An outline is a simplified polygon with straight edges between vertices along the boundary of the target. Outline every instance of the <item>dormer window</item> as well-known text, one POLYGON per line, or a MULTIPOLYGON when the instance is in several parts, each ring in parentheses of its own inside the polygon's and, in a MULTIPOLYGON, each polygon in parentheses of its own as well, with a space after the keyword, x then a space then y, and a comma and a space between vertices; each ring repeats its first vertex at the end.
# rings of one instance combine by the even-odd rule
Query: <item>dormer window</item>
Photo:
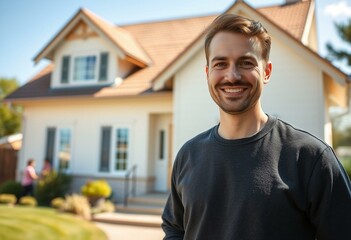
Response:
POLYGON ((67 84, 74 85, 81 84, 102 83, 108 81, 108 53, 104 52, 99 54, 74 55, 70 56, 63 56, 62 60, 61 79, 61 84, 67 84))
POLYGON ((92 55, 88 56, 83 56, 75 57, 74 60, 74 66, 73 81, 77 82, 94 81, 96 77, 96 56, 92 55))

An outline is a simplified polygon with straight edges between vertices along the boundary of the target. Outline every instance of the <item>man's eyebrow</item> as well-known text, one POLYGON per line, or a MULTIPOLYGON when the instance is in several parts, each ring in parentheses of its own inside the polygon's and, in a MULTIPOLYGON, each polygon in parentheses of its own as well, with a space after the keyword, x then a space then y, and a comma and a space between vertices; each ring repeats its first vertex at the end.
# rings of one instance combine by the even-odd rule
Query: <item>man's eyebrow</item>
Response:
POLYGON ((219 61, 227 60, 229 58, 222 56, 216 56, 210 60, 212 61, 210 62, 219 61))
POLYGON ((246 55, 239 57, 239 59, 244 60, 249 59, 256 60, 256 58, 250 55, 246 55))

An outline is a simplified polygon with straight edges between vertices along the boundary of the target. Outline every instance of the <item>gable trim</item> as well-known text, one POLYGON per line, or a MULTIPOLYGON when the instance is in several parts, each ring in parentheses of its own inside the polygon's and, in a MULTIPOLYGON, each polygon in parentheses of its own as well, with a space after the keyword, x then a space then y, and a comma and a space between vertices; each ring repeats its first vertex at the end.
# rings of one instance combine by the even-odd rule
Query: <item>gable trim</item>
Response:
MULTIPOLYGON (((38 63, 42 58, 46 57, 51 60, 53 59, 53 50, 57 45, 58 43, 62 41, 73 28, 78 24, 80 20, 84 21, 85 23, 102 37, 113 44, 117 49, 117 51, 122 59, 126 58, 128 55, 128 59, 132 59, 134 64, 144 67, 151 64, 151 59, 147 55, 145 51, 143 51, 141 46, 137 46, 140 48, 140 53, 143 52, 142 57, 138 57, 133 54, 123 47, 112 38, 107 30, 100 27, 98 22, 97 24, 97 20, 90 17, 91 13, 85 10, 80 9, 69 21, 55 36, 45 47, 42 51, 37 54, 33 59, 35 63, 38 63)), ((132 36, 127 32, 123 29, 119 29, 126 32, 124 33, 133 40, 133 36, 132 36)), ((117 27, 111 25, 111 29, 117 27)), ((134 40, 135 44, 138 45, 138 43, 134 40)))

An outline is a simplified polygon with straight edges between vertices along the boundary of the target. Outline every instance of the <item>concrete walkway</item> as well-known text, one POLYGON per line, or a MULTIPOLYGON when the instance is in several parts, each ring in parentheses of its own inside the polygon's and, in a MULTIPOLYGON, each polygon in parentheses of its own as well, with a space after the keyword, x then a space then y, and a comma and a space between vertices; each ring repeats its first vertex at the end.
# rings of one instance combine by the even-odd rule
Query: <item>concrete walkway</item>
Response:
POLYGON ((110 223, 94 222, 95 225, 104 231, 107 235, 109 240, 162 240, 164 236, 164 234, 161 228, 162 227, 155 228, 157 227, 149 227, 135 226, 115 224, 110 223))

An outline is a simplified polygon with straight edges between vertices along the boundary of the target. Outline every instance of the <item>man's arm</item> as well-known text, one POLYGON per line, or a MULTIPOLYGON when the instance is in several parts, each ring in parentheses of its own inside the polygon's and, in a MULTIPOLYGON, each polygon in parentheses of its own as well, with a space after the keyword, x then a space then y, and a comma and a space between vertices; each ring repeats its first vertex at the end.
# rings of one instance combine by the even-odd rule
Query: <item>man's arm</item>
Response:
POLYGON ((176 160, 172 173, 171 188, 171 192, 166 204, 164 211, 162 215, 162 219, 163 221, 161 226, 165 234, 164 240, 182 240, 184 236, 184 226, 183 224, 184 208, 176 186, 176 165, 177 161, 176 160))
POLYGON ((332 150, 328 148, 323 153, 316 163, 309 182, 308 189, 309 215, 312 223, 316 229, 316 236, 318 240, 347 239, 351 239, 351 183, 345 171, 332 150))

